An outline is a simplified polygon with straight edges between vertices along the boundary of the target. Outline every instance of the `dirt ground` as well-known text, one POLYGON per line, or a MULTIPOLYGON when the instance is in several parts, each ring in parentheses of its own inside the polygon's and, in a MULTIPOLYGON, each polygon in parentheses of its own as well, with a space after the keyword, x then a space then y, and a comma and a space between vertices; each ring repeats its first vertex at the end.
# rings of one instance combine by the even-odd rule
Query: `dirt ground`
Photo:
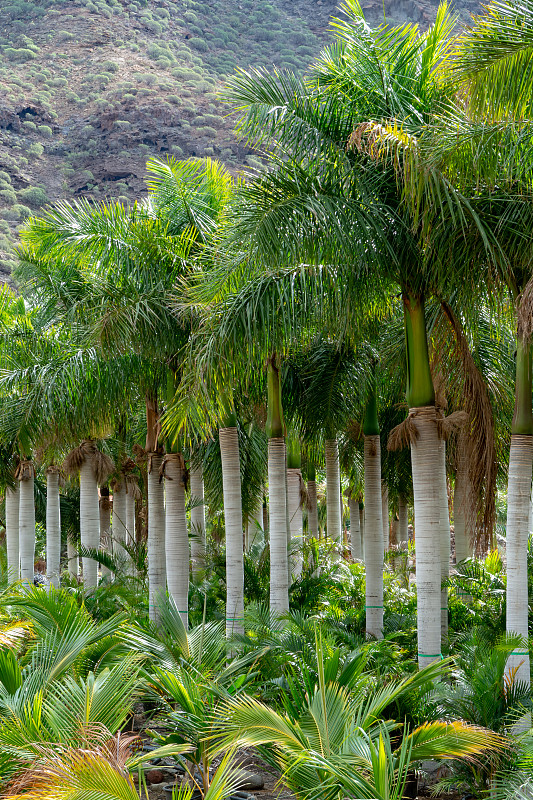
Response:
MULTIPOLYGON (((264 784, 263 789, 257 789, 249 793, 254 795, 257 800, 291 800, 294 796, 291 792, 279 785, 279 775, 258 756, 254 751, 250 750, 241 754, 240 763, 243 768, 263 778, 264 784)), ((165 792, 165 787, 176 781, 176 776, 161 764, 160 768, 164 775, 164 779, 161 783, 149 784, 148 800, 170 800, 165 792)), ((448 794, 440 796, 442 800, 460 800, 460 794, 448 794)), ((418 800, 424 800, 431 797, 430 791, 418 793, 418 800)))

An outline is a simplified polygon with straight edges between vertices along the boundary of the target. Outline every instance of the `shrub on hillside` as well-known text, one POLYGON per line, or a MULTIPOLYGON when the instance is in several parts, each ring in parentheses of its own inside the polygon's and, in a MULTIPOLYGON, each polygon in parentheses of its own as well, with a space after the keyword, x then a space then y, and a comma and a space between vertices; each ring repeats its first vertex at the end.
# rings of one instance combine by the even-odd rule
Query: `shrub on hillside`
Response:
POLYGON ((204 52, 208 50, 208 46, 204 39, 198 37, 194 37, 189 40, 190 45, 199 51, 204 52))
POLYGON ((217 132, 215 128, 208 126, 202 126, 197 128, 197 134, 204 137, 211 138, 216 138, 217 132))
POLYGON ((119 66, 116 62, 109 60, 105 60, 101 66, 102 72, 107 73, 117 73, 119 70, 119 66))
POLYGON ((9 60, 15 62, 26 62, 36 58, 36 53, 28 48, 18 48, 6 47, 3 52, 4 56, 9 60))
POLYGON ((32 215, 31 209, 27 206, 23 204, 18 203, 13 206, 13 210, 14 209, 18 215, 18 219, 23 220, 27 218, 32 215))
POLYGON ((29 155, 39 157, 44 153, 44 147, 41 143, 37 142, 33 142, 27 149, 26 151, 29 155))
POLYGON ((46 204, 48 200, 46 192, 42 187, 29 187, 19 192, 19 198, 26 203, 33 207, 39 207, 46 204))
POLYGON ((4 189, 0 189, 0 202, 7 205, 15 205, 17 198, 15 192, 12 188, 8 188, 4 189))
POLYGON ((51 127, 47 125, 38 125, 38 130, 41 135, 46 138, 51 138, 53 132, 51 127))
POLYGON ((146 28, 155 34, 162 34, 162 28, 161 24, 153 20, 148 19, 144 18, 143 22, 146 28))

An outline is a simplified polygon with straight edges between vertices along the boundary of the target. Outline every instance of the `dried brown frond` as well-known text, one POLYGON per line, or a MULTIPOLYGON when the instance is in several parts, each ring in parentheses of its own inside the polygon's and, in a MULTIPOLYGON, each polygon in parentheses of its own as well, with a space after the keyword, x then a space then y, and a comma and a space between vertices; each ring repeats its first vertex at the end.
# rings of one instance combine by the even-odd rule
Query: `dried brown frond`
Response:
POLYGON ((363 435, 363 431, 361 423, 356 420, 352 420, 348 423, 346 431, 349 438, 352 442, 356 443, 361 439, 363 435))
POLYGON ((5 798, 24 797, 30 800, 53 800, 72 795, 82 796, 104 788, 106 782, 120 778, 124 780, 129 796, 135 797, 135 788, 126 766, 127 761, 139 747, 139 736, 119 734, 113 736, 106 730, 94 725, 82 733, 80 746, 73 747, 56 744, 33 744, 37 755, 32 764, 19 773, 11 780, 2 796, 5 798))
POLYGON ((519 296, 516 304, 517 312, 517 336, 525 342, 530 342, 533 334, 533 276, 527 283, 521 294, 519 296))
POLYGON ((29 460, 21 460, 17 466, 14 475, 15 479, 19 481, 29 481, 35 477, 35 468, 32 460, 28 459, 29 460))
POLYGON ((447 416, 437 413, 437 430, 439 438, 447 441, 451 434, 459 432, 468 422, 468 414, 464 411, 456 411, 447 416))
POLYGON ((125 475, 125 486, 127 494, 132 494, 135 501, 136 500, 141 499, 142 495, 138 482, 137 476, 132 474, 125 475))
POLYGON ((375 437, 365 437, 365 439, 369 438, 369 447, 368 451, 369 455, 373 457, 377 455, 378 450, 377 448, 377 444, 374 438, 375 437))
POLYGON ((109 496, 101 496, 99 502, 99 508, 103 511, 110 511, 112 507, 112 502, 109 496))
POLYGON ((98 450, 93 440, 87 439, 82 442, 79 446, 71 451, 65 458, 63 466, 66 473, 72 475, 78 473, 83 465, 88 460, 92 460, 94 477, 99 484, 104 483, 114 469, 114 463, 110 457, 98 450))
POLYGON ((172 462, 177 463, 180 470, 180 478, 186 490, 188 486, 189 473, 183 455, 180 453, 169 453, 164 456, 159 471, 160 478, 165 477, 166 480, 173 480, 168 474, 167 465, 172 462))
POLYGON ((113 477, 110 482, 110 487, 112 494, 120 493, 124 488, 124 483, 120 477, 113 477))
POLYGON ((120 468, 120 472, 125 476, 130 474, 136 470, 137 468, 136 462, 131 458, 125 458, 120 468))
POLYGON ((145 465, 147 457, 147 452, 142 446, 138 444, 133 444, 132 451, 135 457, 135 461, 138 466, 145 465))
POLYGON ((442 416, 447 408, 446 387, 446 380, 440 364, 435 359, 431 364, 431 370, 435 396, 435 405, 437 409, 441 409, 442 416))
POLYGON ((387 449, 390 451, 397 451, 406 447, 410 447, 411 443, 417 439, 419 435, 418 430, 414 422, 414 418, 416 415, 416 410, 412 410, 408 415, 404 421, 391 430, 387 443, 387 449))
POLYGON ((94 474, 98 484, 104 483, 113 471, 115 466, 113 460, 107 455, 96 449, 94 457, 94 474))
POLYGON ((63 467, 66 473, 70 475, 77 474, 87 459, 93 457, 96 451, 96 446, 93 440, 83 440, 79 446, 68 453, 64 460, 63 467))
POLYGON ((474 500, 471 511, 474 518, 469 525, 474 532, 476 552, 486 553, 492 546, 495 528, 496 510, 495 500, 496 492, 497 464, 495 437, 495 423, 486 383, 475 362, 461 324, 448 304, 440 301, 444 316, 454 335, 456 353, 461 369, 461 385, 457 392, 458 396, 457 400, 467 417, 467 422, 459 435, 466 453, 469 482, 474 500))
POLYGON ((63 472, 60 466, 52 464, 50 464, 46 469, 46 474, 59 474, 60 477, 64 477, 63 472))

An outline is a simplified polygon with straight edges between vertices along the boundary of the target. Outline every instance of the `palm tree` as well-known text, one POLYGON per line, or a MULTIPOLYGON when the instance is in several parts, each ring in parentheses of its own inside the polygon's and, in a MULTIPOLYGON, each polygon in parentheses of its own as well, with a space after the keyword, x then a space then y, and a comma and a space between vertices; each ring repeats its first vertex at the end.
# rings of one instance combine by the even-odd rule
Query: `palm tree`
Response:
MULTIPOLYGON (((87 439, 65 457, 64 468, 68 474, 79 474, 80 490, 80 518, 81 544, 85 551, 94 551, 100 548, 100 521, 98 485, 104 482, 113 470, 113 463, 110 458, 100 451, 93 440, 87 439)), ((98 583, 98 563, 92 556, 87 555, 82 557, 83 573, 83 581, 86 588, 96 587, 98 583)))
POLYGON ((203 470, 201 466, 191 466, 190 475, 191 528, 192 533, 191 548, 192 575, 197 576, 202 565, 205 552, 206 542, 204 490, 203 470))
POLYGON ((349 419, 354 414, 357 403, 357 393, 354 389, 361 367, 356 360, 352 349, 348 346, 341 347, 335 342, 319 336, 291 354, 283 386, 288 417, 296 420, 304 440, 312 450, 317 451, 323 447, 325 459, 326 477, 327 533, 340 552, 342 523, 340 466, 337 434, 345 430, 349 419))
POLYGON ((244 632, 244 577, 243 554, 243 523, 241 485, 239 443, 238 432, 235 414, 229 414, 223 426, 219 428, 219 437, 222 468, 226 540, 226 573, 227 589, 226 612, 226 635, 230 637, 244 632))
POLYGON ((47 579, 51 583, 57 588, 59 587, 60 565, 61 537, 60 500, 59 488, 60 480, 60 470, 57 466, 51 465, 46 469, 46 493, 47 497, 46 516, 46 557, 47 579))
MULTIPOLYGON (((496 182, 510 187, 512 192, 530 191, 530 176, 531 88, 533 84, 531 45, 533 38, 530 2, 492 2, 484 15, 477 18, 476 24, 459 39, 454 66, 460 82, 468 89, 469 101, 475 124, 481 119, 484 124, 478 125, 477 144, 480 152, 487 150, 476 169, 492 188, 496 182), (526 141, 525 157, 515 158, 526 141), (501 152, 509 153, 508 157, 501 159, 501 152)), ((513 301, 521 304, 517 326, 515 403, 509 459, 507 533, 507 630, 509 634, 516 633, 528 640, 527 604, 523 601, 527 594, 527 578, 526 559, 529 525, 526 494, 530 490, 533 460, 533 418, 531 402, 532 368, 531 324, 530 320, 531 272, 529 251, 515 245, 508 254, 510 268, 504 264, 503 277, 513 301), (516 255, 521 260, 515 265, 516 255)), ((517 649, 510 654, 507 666, 518 681, 530 682, 529 653, 525 650, 517 649)), ((472 162, 471 154, 472 146, 466 148, 469 159, 465 159, 459 142, 450 152, 464 172, 472 162)), ((520 223, 529 236, 530 222, 525 218, 520 223)), ((526 717, 521 722, 521 729, 525 731, 530 723, 526 717)), ((516 223, 518 214, 516 209, 512 216, 516 223)))
MULTIPOLYGON (((242 191, 239 237, 250 241, 254 252, 270 263, 289 257, 297 262, 318 263, 316 294, 326 286, 328 263, 335 272, 337 284, 329 300, 344 329, 352 321, 346 310, 357 307, 356 292, 363 285, 375 291, 380 281, 400 287, 405 323, 408 416, 403 429, 411 446, 417 547, 419 661, 422 666, 440 657, 440 565, 435 562, 434 551, 439 538, 439 493, 443 483, 434 389, 430 368, 426 322, 426 300, 433 294, 445 295, 459 284, 467 262, 454 260, 453 266, 438 267, 441 251, 428 245, 429 223, 422 229, 416 208, 405 202, 394 165, 386 165, 387 141, 411 142, 422 133, 432 114, 453 107, 453 86, 444 87, 438 77, 450 52, 450 34, 456 21, 440 6, 434 26, 425 34, 412 26, 369 30, 356 3, 342 5, 347 19, 335 23, 337 43, 323 52, 306 82, 286 73, 241 72, 231 80, 227 95, 240 112, 239 128, 252 144, 270 148, 274 171, 257 179, 253 187, 242 191), (366 255, 358 251, 367 241, 366 255)), ((455 232, 469 214, 468 207, 456 202, 457 216, 446 215, 446 230, 455 232)), ((412 170, 408 174, 415 185, 424 175, 432 186, 433 176, 412 170)), ((454 195, 448 182, 444 193, 454 195)))
MULTIPOLYGON (((101 551, 108 554, 112 554, 111 523, 111 513, 112 507, 109 488, 106 484, 100 487, 99 496, 99 519, 100 541, 99 546, 101 551)), ((100 566, 102 580, 105 579, 109 582, 111 578, 111 571, 103 562, 100 566)))
POLYGON ((373 376, 370 383, 363 425, 364 443, 364 485, 365 507, 364 552, 366 580, 365 598, 366 606, 366 631, 377 638, 382 638, 383 620, 383 557, 384 553, 381 488, 381 455, 380 432, 378 418, 376 382, 373 376))
POLYGON ((301 450, 298 436, 293 432, 288 436, 287 455, 287 509, 289 521, 289 543, 290 551, 296 554, 290 559, 289 568, 289 578, 294 573, 295 578, 302 574, 303 562, 303 503, 305 495, 301 467, 301 450))
POLYGON ((8 575, 11 580, 18 580, 20 576, 19 535, 19 510, 20 504, 19 485, 17 480, 14 488, 6 485, 5 496, 6 534, 7 553, 8 575))
POLYGON ((124 384, 119 387, 120 373, 115 376, 119 415, 123 417, 134 397, 143 396, 146 409, 146 455, 150 468, 148 472, 149 573, 151 577, 151 609, 155 608, 153 597, 165 589, 164 557, 164 488, 159 482, 162 457, 159 440, 161 402, 169 364, 187 339, 189 324, 180 325, 170 308, 170 293, 188 255, 188 237, 169 234, 169 222, 159 220, 149 206, 124 209, 121 205, 97 206, 80 203, 75 206, 59 205, 44 216, 29 223, 24 235, 21 273, 53 323, 85 331, 85 341, 99 348, 109 363, 112 358, 136 361, 136 369, 121 376, 127 381, 128 392, 124 394, 124 384))
POLYGON ((314 461, 308 458, 307 467, 307 501, 308 523, 309 533, 311 537, 317 539, 319 534, 318 523, 317 491, 316 474, 316 470, 314 461))
POLYGON ((126 513, 126 488, 121 474, 119 477, 115 477, 112 482, 112 523, 113 551, 116 556, 120 557, 124 557, 125 551, 123 546, 126 541, 127 532, 126 513))
POLYGON ((267 365, 267 376, 268 412, 266 430, 268 441, 268 483, 269 517, 270 569, 270 612, 277 615, 285 614, 289 608, 288 590, 289 586, 287 487, 285 430, 283 414, 280 371, 275 353, 269 359, 267 365))
POLYGON ((34 489, 35 468, 32 459, 26 458, 21 460, 15 472, 15 477, 19 482, 19 497, 20 501, 19 510, 19 543, 20 565, 20 576, 25 585, 33 585, 35 560, 35 512, 34 489))
POLYGON ((185 507, 186 469, 185 462, 180 452, 168 452, 161 461, 160 476, 165 476, 165 538, 166 560, 166 577, 169 594, 173 599, 180 613, 185 628, 188 628, 189 547, 185 507))

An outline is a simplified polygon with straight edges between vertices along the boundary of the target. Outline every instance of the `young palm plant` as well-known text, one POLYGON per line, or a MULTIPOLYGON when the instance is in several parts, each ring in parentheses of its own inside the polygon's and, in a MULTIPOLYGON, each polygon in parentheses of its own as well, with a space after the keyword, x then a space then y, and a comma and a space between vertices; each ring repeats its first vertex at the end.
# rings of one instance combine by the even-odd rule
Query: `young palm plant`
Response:
POLYGON ((308 685, 306 693, 296 692, 295 703, 283 714, 248 696, 228 702, 220 715, 220 747, 269 745, 272 749, 272 760, 280 771, 284 782, 297 798, 337 798, 345 796, 399 800, 403 797, 409 770, 425 758, 469 758, 502 746, 502 739, 490 731, 457 721, 426 723, 411 730, 395 721, 381 719, 384 710, 400 697, 436 679, 441 671, 441 665, 431 665, 414 676, 381 688, 368 689, 367 682, 357 669, 348 669, 344 681, 337 682, 337 669, 326 669, 321 647, 317 642, 318 679, 315 685, 308 685))

